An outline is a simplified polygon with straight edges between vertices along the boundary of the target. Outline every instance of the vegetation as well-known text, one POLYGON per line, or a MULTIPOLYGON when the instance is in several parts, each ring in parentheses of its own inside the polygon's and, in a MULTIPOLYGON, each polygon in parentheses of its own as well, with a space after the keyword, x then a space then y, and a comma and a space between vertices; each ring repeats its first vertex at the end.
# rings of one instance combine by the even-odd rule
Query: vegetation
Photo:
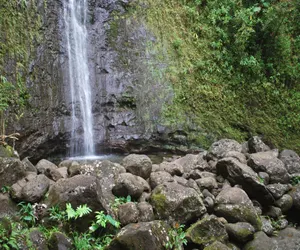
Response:
POLYGON ((189 0, 140 0, 132 3, 129 15, 146 24, 156 36, 156 41, 148 44, 149 49, 156 50, 157 60, 169 66, 164 72, 166 81, 172 84, 175 93, 172 105, 166 106, 164 112, 167 123, 198 124, 202 133, 195 138, 199 144, 207 145, 216 137, 226 137, 243 140, 254 134, 262 135, 276 146, 300 150, 299 133, 300 115, 300 91, 299 86, 300 74, 300 31, 298 23, 300 16, 300 4, 298 0, 285 1, 263 0, 227 0, 223 1, 189 0))
POLYGON ((169 239, 165 246, 167 250, 168 249, 173 249, 178 250, 183 249, 183 245, 185 245, 187 244, 187 240, 185 237, 184 225, 180 225, 177 223, 175 223, 172 229, 170 229, 168 233, 169 239))
POLYGON ((41 21, 36 6, 36 0, 13 0, 9 1, 5 0, 0 0, 0 143, 5 144, 5 139, 9 138, 16 139, 17 133, 5 137, 5 124, 8 110, 11 114, 15 114, 15 118, 19 119, 23 111, 22 111, 29 97, 25 83, 28 76, 30 57, 33 54, 34 48, 39 38, 39 30, 41 25, 41 21))

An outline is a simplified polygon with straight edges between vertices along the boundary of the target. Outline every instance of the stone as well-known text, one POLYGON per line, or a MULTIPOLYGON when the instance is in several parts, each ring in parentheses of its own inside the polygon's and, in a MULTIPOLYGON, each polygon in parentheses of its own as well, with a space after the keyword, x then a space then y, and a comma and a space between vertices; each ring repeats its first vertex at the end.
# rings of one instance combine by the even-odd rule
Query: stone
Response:
POLYGON ((171 175, 174 176, 174 175, 181 176, 183 175, 184 171, 183 167, 175 162, 164 162, 160 164, 160 169, 167 172, 171 175))
POLYGON ((234 187, 235 188, 229 188, 221 191, 216 198, 215 205, 215 215, 223 217, 227 220, 232 223, 239 222, 247 222, 254 226, 255 230, 260 230, 261 226, 261 221, 251 201, 247 195, 242 189, 234 187))
POLYGON ((210 190, 218 188, 218 184, 215 178, 211 177, 207 177, 203 178, 196 180, 196 182, 200 189, 201 190, 207 189, 210 190))
POLYGON ((68 175, 71 177, 73 177, 73 176, 81 174, 81 165, 76 161, 67 160, 67 162, 65 161, 64 160, 61 164, 60 162, 59 168, 64 166, 67 167, 68 171, 68 175))
POLYGON ((64 177, 62 175, 58 170, 59 169, 54 169, 48 168, 46 169, 45 169, 44 173, 47 177, 55 182, 64 177))
POLYGON ((261 216, 262 226, 261 231, 263 231, 266 235, 271 236, 273 235, 274 229, 272 225, 271 220, 264 216, 261 216))
POLYGON ((249 151, 250 153, 254 153, 261 152, 270 151, 270 147, 265 144, 262 139, 258 136, 252 136, 248 141, 248 145, 249 151))
POLYGON ((215 241, 226 242, 228 239, 228 235, 226 231, 225 226, 214 216, 209 216, 191 225, 186 231, 186 237, 188 241, 201 246, 204 247, 214 242, 215 241))
POLYGON ((268 185, 270 180, 269 174, 265 172, 259 172, 258 175, 260 179, 264 185, 268 185))
POLYGON ((145 179, 148 179, 152 170, 152 164, 151 159, 147 156, 146 155, 130 154, 123 159, 122 164, 128 172, 132 173, 131 174, 139 176, 145 179))
POLYGON ((253 239, 253 234, 254 236, 255 231, 254 227, 250 224, 245 222, 239 222, 237 223, 229 223, 225 225, 227 233, 228 233, 230 241, 231 240, 236 241, 240 243, 245 243, 253 239))
POLYGON ((268 207, 264 214, 267 216, 272 217, 270 218, 275 218, 275 219, 280 217, 281 215, 282 217, 282 212, 280 208, 272 206, 268 207))
POLYGON ((208 151, 207 159, 210 160, 215 160, 223 158, 226 154, 227 152, 232 151, 241 152, 242 150, 242 146, 237 141, 229 139, 222 139, 218 141, 213 143, 210 147, 208 151))
POLYGON ((0 193, 0 205, 1 203, 0 210, 0 218, 7 217, 11 217, 15 215, 16 215, 19 210, 17 207, 17 206, 10 198, 8 194, 4 194, 0 193))
POLYGON ((293 205, 293 198, 288 194, 283 195, 280 199, 278 199, 275 203, 275 205, 280 208, 283 213, 285 213, 291 209, 293 205))
POLYGON ((169 238, 168 234, 169 226, 165 222, 161 221, 153 221, 149 222, 141 222, 133 224, 130 224, 122 228, 120 232, 115 236, 111 243, 107 246, 106 250, 121 250, 125 249, 138 250, 165 250, 165 246, 169 238))
POLYGON ((153 221, 154 219, 154 214, 153 209, 150 203, 146 202, 139 202, 137 205, 137 207, 139 211, 139 222, 146 222, 153 221))
POLYGON ((46 201, 48 207, 51 207, 57 205, 64 209, 66 203, 71 203, 72 207, 75 208, 83 204, 87 204, 93 211, 100 211, 104 209, 97 197, 97 190, 96 177, 92 176, 80 175, 76 175, 72 177, 67 179, 60 179, 53 185, 50 188, 48 197, 46 201))
POLYGON ((29 172, 33 172, 37 173, 37 170, 35 166, 29 161, 28 157, 27 157, 23 159, 22 162, 23 165, 25 169, 25 171, 29 172))
POLYGON ((197 169, 204 171, 208 171, 212 169, 211 168, 207 162, 205 158, 206 153, 201 153, 197 155, 192 154, 188 154, 180 158, 179 158, 172 162, 183 167, 183 172, 189 174, 192 170, 197 169))
POLYGON ((204 248, 203 250, 231 250, 233 249, 229 247, 222 243, 218 241, 215 241, 215 242, 204 248))
POLYGON ((0 183, 1 187, 6 186, 11 186, 18 181, 24 178, 27 174, 26 169, 23 164, 19 159, 13 158, 0 158, 0 183))
POLYGON ((36 173, 32 172, 32 174, 30 174, 25 178, 24 178, 13 185, 12 184, 11 191, 11 195, 14 200, 19 201, 23 201, 27 202, 34 203, 41 201, 44 196, 47 192, 49 188, 50 184, 50 180, 44 175, 43 174, 37 175, 36 173))
POLYGON ((292 188, 292 189, 288 194, 292 197, 293 201, 293 205, 296 209, 300 210, 300 184, 297 184, 297 185, 292 188))
POLYGON ((243 153, 235 151, 229 151, 225 153, 223 158, 231 157, 236 159, 240 162, 244 164, 247 164, 246 156, 243 153))
POLYGON ((174 180, 170 173, 163 171, 158 171, 156 172, 152 172, 149 179, 150 187, 153 189, 157 186, 164 183, 165 182, 170 182, 174 181, 174 180))
POLYGON ((266 151, 268 152, 263 152, 259 153, 251 154, 248 161, 248 165, 257 172, 265 172, 269 174, 270 179, 270 183, 280 183, 285 184, 289 183, 290 179, 289 175, 285 167, 283 162, 277 158, 273 156, 273 151, 266 151))
POLYGON ((284 163, 285 167, 287 170, 289 174, 295 174, 300 173, 300 159, 299 155, 295 152, 291 150, 283 150, 279 155, 279 159, 284 163))
POLYGON ((271 193, 267 189, 264 184, 260 182, 258 175, 248 166, 239 162, 239 161, 234 158, 224 158, 219 160, 217 164, 217 173, 221 175, 228 180, 233 185, 237 185, 235 184, 241 185, 245 192, 252 198, 258 200, 261 204, 265 205, 269 205, 274 203, 274 199, 271 193))
POLYGON ((154 212, 159 219, 169 219, 181 223, 185 223, 193 219, 195 219, 204 214, 206 210, 202 200, 202 195, 192 188, 185 187, 175 182, 168 182, 163 184, 156 187, 152 192, 150 200, 150 204, 153 206, 154 212))
POLYGON ((67 167, 60 167, 56 170, 62 177, 63 178, 68 178, 68 171, 67 167))
POLYGON ((276 243, 276 247, 275 249, 294 250, 299 249, 300 245, 300 231, 294 228, 290 227, 287 228, 279 232, 277 237, 274 239, 276 243))
POLYGON ((5 146, 1 144, 0 147, 0 158, 8 158, 15 157, 14 155, 13 148, 12 148, 9 146, 5 146))
POLYGON ((29 234, 29 238, 33 246, 32 247, 37 250, 48 250, 47 241, 45 237, 41 231, 37 228, 32 228, 34 229, 31 229, 29 234))
POLYGON ((206 208, 209 212, 213 210, 214 206, 214 200, 210 197, 206 197, 204 200, 204 204, 206 208))
POLYGON ((267 188, 271 193, 276 200, 281 198, 284 194, 290 190, 291 190, 292 186, 289 184, 285 184, 275 183, 277 184, 273 184, 267 185, 267 188))
POLYGON ((139 211, 136 204, 133 202, 128 202, 124 204, 121 204, 118 208, 118 217, 120 222, 122 226, 124 226, 131 223, 135 223, 138 222, 139 216, 139 211))
POLYGON ((66 236, 65 234, 59 232, 56 232, 52 233, 49 240, 48 241, 49 250, 69 250, 73 249, 73 247, 71 239, 66 236))
POLYGON ((43 159, 41 160, 37 163, 36 168, 38 172, 38 173, 43 174, 44 174, 47 169, 52 169, 54 170, 58 168, 55 164, 47 160, 43 159))
POLYGON ((134 199, 138 200, 144 191, 148 192, 150 191, 150 187, 148 183, 141 177, 139 176, 133 175, 130 173, 121 173, 115 182, 115 186, 113 187, 112 191, 115 196, 122 197, 126 197, 129 195, 134 199))
MULTIPOLYGON (((276 244, 274 240, 270 238, 263 232, 258 232, 254 234, 254 239, 246 244, 243 249, 244 250, 274 250, 279 248, 276 248, 276 244)), ((284 248, 280 248, 278 249, 283 249, 287 250, 284 248)))

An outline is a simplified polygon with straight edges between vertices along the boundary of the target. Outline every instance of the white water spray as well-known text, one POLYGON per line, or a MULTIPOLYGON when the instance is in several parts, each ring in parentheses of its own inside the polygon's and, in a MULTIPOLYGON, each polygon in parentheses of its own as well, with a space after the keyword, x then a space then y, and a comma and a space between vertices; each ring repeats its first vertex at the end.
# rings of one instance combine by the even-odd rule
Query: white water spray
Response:
POLYGON ((94 155, 93 122, 91 98, 91 89, 89 75, 87 49, 88 43, 88 33, 86 28, 88 7, 88 0, 64 0, 64 17, 68 56, 69 62, 69 77, 72 102, 72 123, 71 156, 77 155, 83 152, 85 156, 94 155), (78 135, 78 131, 76 131, 80 124, 81 121, 82 125, 83 133, 81 136, 83 137, 83 150, 77 139, 78 135))

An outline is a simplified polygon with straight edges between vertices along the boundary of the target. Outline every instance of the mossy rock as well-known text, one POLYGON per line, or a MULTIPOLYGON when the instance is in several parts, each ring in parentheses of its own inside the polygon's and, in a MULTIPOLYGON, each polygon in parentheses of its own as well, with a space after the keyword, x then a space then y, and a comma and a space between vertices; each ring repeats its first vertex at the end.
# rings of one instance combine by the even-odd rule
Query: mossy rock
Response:
POLYGON ((6 146, 0 145, 0 157, 15 157, 13 148, 9 146, 6 146))

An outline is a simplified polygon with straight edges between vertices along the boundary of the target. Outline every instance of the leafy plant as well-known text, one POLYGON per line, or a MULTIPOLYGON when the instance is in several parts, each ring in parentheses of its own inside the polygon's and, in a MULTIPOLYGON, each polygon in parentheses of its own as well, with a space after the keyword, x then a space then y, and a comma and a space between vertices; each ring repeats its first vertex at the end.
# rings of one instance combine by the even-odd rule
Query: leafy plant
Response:
POLYGON ((96 221, 92 223, 92 224, 89 229, 90 229, 91 232, 95 232, 99 227, 106 228, 107 224, 108 223, 115 227, 115 228, 119 228, 120 226, 120 222, 117 221, 109 215, 105 215, 103 211, 97 211, 96 214, 96 221))
POLYGON ((112 203, 114 204, 111 204, 112 209, 116 211, 121 204, 124 204, 132 201, 131 197, 129 194, 126 198, 124 197, 119 197, 115 198, 114 202, 112 203))
POLYGON ((3 249, 7 250, 14 249, 19 249, 15 231, 12 231, 12 233, 7 232, 7 231, 0 223, 0 248, 3 249))
POLYGON ((294 186, 300 183, 300 176, 294 176, 290 179, 290 183, 294 186))
POLYGON ((180 225, 177 223, 175 223, 173 227, 173 228, 168 231, 168 237, 169 237, 168 241, 165 245, 166 249, 172 249, 179 250, 183 249, 182 246, 187 244, 187 241, 185 237, 184 225, 180 225))
POLYGON ((18 205, 20 208, 19 213, 18 211, 21 221, 22 221, 26 223, 30 226, 33 226, 35 224, 36 220, 36 218, 34 214, 34 210, 32 204, 23 202, 18 203, 18 205))
POLYGON ((2 186, 0 190, 1 193, 6 194, 4 193, 9 193, 11 189, 11 187, 7 186, 2 186))

